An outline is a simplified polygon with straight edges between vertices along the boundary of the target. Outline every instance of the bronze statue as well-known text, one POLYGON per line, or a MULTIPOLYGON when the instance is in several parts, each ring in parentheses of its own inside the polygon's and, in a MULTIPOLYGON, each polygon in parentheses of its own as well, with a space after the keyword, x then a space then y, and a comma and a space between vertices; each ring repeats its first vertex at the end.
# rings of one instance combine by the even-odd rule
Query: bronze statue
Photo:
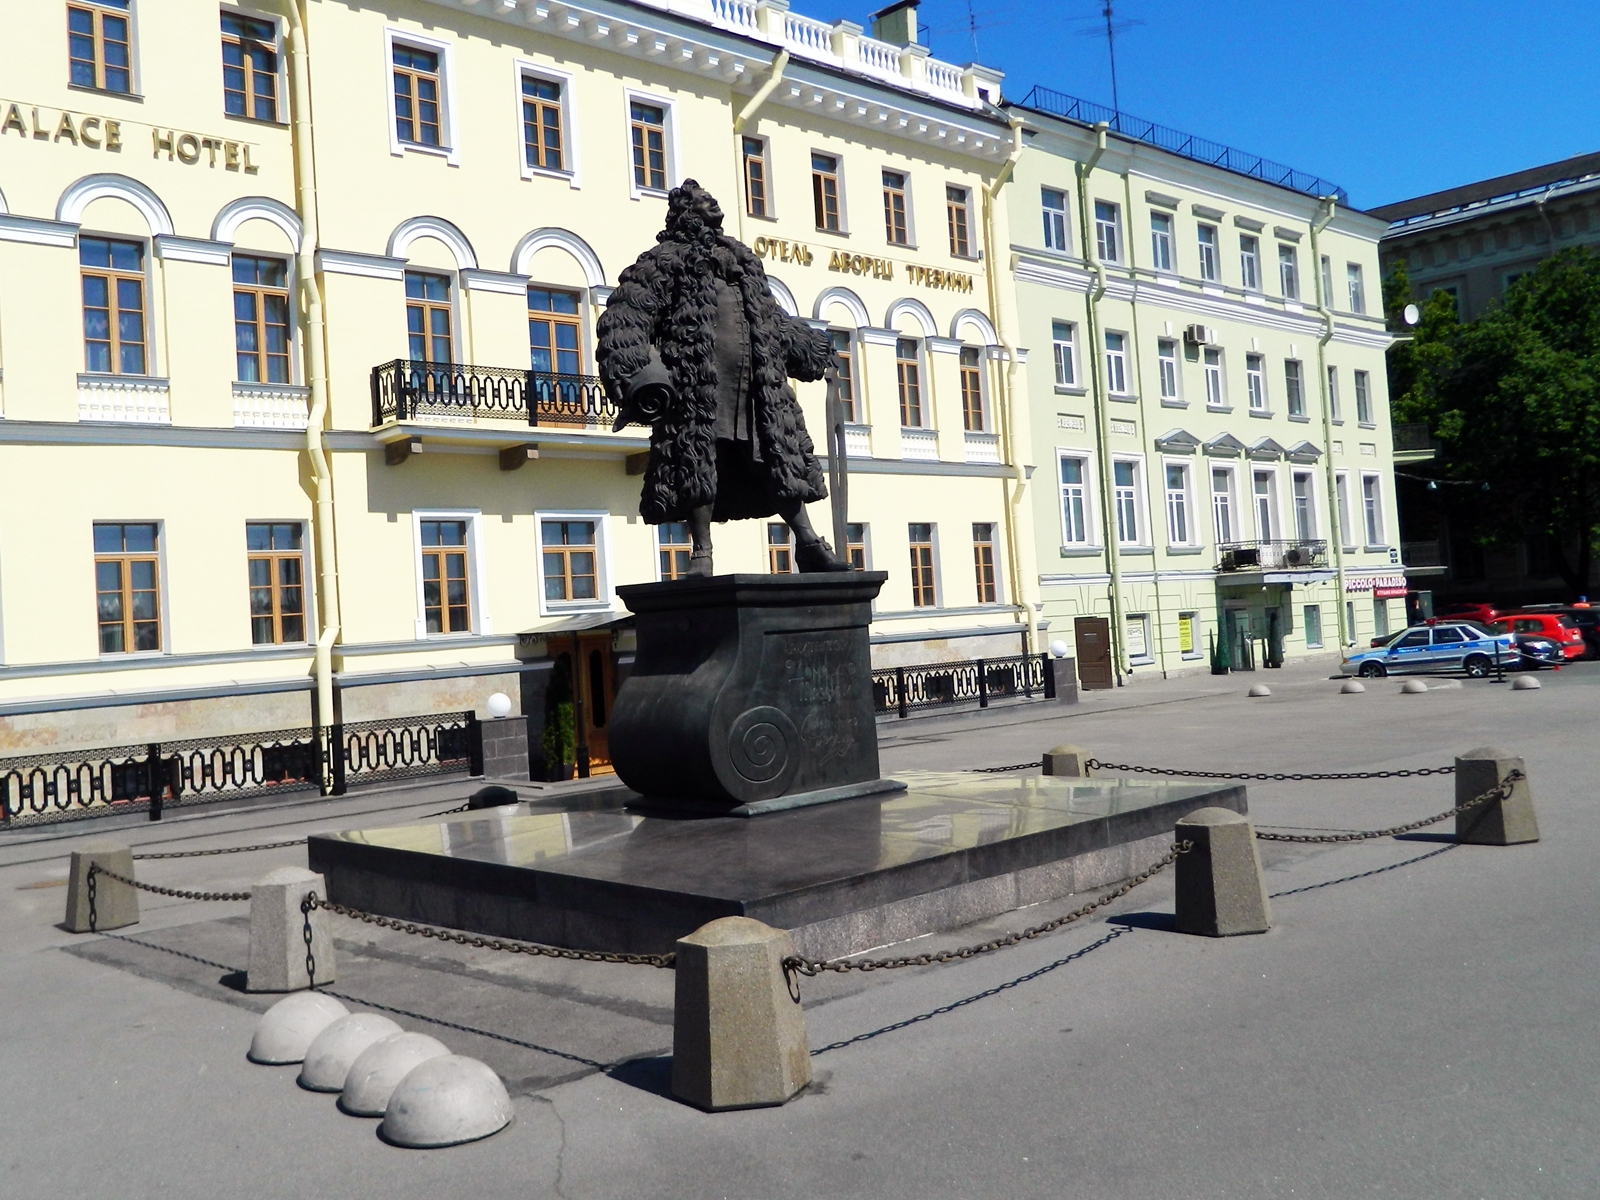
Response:
POLYGON ((670 192, 666 224, 653 247, 622 273, 597 326, 597 360, 605 391, 619 409, 615 430, 629 423, 651 425, 651 448, 639 508, 647 523, 687 522, 693 544, 689 575, 712 575, 711 522, 781 516, 796 535, 795 565, 802 572, 850 570, 808 521, 804 506, 829 495, 789 377, 811 382, 823 378, 836 361, 827 335, 780 311, 771 295, 761 263, 748 247, 722 233, 723 214, 714 198, 692 179, 670 192))

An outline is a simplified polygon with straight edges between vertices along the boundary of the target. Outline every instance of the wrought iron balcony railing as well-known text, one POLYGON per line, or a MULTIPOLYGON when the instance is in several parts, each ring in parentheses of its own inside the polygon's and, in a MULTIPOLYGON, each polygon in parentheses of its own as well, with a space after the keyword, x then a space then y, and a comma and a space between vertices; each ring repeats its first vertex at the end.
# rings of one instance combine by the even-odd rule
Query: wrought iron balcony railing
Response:
POLYGON ((1296 539, 1292 540, 1259 540, 1218 543, 1219 560, 1217 570, 1221 572, 1263 570, 1288 570, 1326 568, 1328 561, 1328 548, 1325 540, 1296 539))
POLYGON ((520 421, 532 426, 582 428, 611 425, 617 411, 607 398, 597 376, 478 366, 467 364, 432 364, 399 359, 374 367, 371 378, 374 427, 390 422, 423 421, 462 423, 486 419, 520 421))
POLYGON ((1396 452, 1412 452, 1432 450, 1435 446, 1428 425, 1424 423, 1402 423, 1392 425, 1393 447, 1396 452))

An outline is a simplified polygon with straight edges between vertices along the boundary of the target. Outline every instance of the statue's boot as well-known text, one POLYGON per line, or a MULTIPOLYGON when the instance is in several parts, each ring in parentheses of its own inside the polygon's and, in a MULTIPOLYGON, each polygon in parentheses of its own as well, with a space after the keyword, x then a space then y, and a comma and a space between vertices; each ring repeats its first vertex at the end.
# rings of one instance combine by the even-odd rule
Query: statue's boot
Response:
POLYGON ((686 578, 704 578, 713 576, 712 556, 709 551, 705 553, 692 553, 685 575, 686 578))
POLYGON ((796 567, 800 573, 849 571, 853 569, 848 561, 840 558, 834 551, 826 539, 819 536, 814 541, 797 543, 795 554, 796 567))

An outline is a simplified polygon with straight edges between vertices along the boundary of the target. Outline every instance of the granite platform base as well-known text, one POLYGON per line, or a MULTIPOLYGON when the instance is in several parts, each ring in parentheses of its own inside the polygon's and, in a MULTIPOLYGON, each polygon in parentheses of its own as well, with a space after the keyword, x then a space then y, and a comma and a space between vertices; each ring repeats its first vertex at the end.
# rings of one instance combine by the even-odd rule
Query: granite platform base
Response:
POLYGON ((517 805, 462 814, 447 820, 310 837, 310 868, 325 875, 330 900, 371 912, 474 932, 579 948, 640 952, 666 952, 681 937, 719 916, 745 915, 791 931, 798 951, 813 958, 853 954, 1121 880, 1159 858, 1171 843, 1177 818, 1209 805, 1247 812, 1244 787, 931 772, 896 772, 908 790, 773 813, 756 820, 636 811, 618 788, 613 806, 554 812, 517 805))

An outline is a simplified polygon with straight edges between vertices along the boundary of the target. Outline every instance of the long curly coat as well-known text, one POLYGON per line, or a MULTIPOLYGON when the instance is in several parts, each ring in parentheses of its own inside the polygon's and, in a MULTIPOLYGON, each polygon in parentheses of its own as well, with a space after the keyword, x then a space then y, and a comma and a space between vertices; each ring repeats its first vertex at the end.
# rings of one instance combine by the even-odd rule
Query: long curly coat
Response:
POLYGON ((748 247, 691 219, 678 221, 657 237, 659 243, 622 272, 597 326, 597 364, 607 395, 618 405, 626 404, 637 376, 649 365, 653 346, 676 391, 676 400, 652 426, 651 451, 640 500, 640 513, 649 524, 685 520, 694 508, 712 503, 715 521, 768 517, 785 501, 813 502, 827 497, 826 485, 789 378, 819 380, 833 360, 829 337, 777 309, 760 262, 748 247), (717 371, 713 352, 718 276, 741 293, 751 336, 751 388, 757 456, 753 471, 766 477, 766 487, 719 486, 717 466, 717 371))

